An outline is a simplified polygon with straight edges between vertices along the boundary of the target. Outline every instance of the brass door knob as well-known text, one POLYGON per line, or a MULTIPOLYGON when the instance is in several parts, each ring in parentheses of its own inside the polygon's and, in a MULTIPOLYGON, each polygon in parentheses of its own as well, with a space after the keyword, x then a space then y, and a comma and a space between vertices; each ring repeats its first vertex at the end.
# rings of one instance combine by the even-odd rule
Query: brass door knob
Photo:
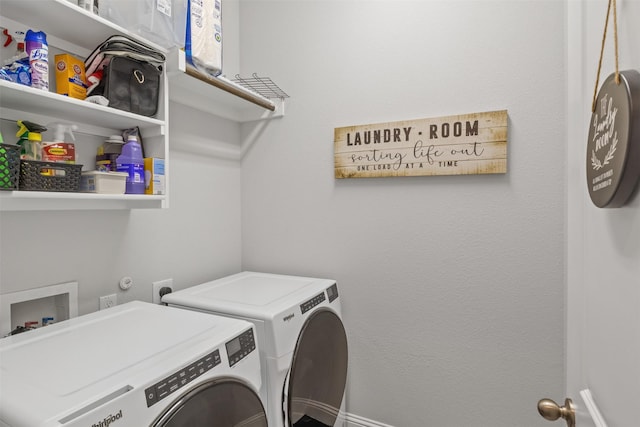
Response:
POLYGON ((566 421, 567 427, 575 427, 575 410, 571 399, 567 398, 566 397, 564 406, 560 407, 556 402, 550 399, 541 399, 538 403, 538 411, 542 417, 547 420, 554 421, 562 418, 566 421))

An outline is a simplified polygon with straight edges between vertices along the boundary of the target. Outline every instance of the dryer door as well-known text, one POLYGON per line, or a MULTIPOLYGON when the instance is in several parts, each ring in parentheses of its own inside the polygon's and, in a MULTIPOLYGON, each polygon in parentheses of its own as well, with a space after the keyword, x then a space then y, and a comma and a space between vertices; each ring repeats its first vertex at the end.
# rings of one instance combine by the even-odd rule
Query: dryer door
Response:
POLYGON ((335 425, 343 399, 347 376, 348 352, 346 334, 342 321, 334 312, 327 309, 319 309, 308 317, 301 330, 293 357, 287 384, 285 420, 287 427, 323 427, 335 425))
POLYGON ((215 427, 267 427, 267 420, 264 408, 257 394, 246 385, 238 380, 230 378, 217 378, 202 383, 188 391, 175 401, 151 426, 156 427, 210 426, 215 427))

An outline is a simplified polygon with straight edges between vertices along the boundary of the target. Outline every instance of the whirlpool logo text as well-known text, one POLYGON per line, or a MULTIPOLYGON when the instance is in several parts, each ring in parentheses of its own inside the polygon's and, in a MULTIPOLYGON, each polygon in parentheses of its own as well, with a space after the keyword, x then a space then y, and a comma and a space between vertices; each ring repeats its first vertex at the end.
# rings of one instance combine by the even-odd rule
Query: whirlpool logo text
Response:
POLYGON ((113 423, 121 419, 122 417, 122 410, 119 411, 119 412, 114 415, 111 414, 106 417, 102 420, 96 423, 92 424, 92 426, 90 427, 107 427, 113 423))

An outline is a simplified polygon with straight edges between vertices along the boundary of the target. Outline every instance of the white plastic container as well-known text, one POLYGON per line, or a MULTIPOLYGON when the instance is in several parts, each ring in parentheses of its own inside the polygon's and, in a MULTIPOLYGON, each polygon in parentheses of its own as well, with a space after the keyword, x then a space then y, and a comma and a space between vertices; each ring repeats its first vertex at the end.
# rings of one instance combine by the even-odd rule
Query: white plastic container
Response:
POLYGON ((183 48, 185 43, 187 0, 99 0, 99 15, 104 18, 124 28, 164 47, 169 48, 176 47, 183 48))
POLYGON ((80 191, 85 192, 104 194, 125 194, 126 186, 126 181, 128 174, 125 172, 111 172, 87 171, 82 173, 80 185, 80 191))

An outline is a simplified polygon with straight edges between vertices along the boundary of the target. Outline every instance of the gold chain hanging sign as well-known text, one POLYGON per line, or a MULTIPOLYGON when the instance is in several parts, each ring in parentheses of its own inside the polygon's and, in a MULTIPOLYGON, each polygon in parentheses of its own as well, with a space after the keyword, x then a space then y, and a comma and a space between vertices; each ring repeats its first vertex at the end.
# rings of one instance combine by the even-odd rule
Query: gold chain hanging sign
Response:
POLYGON ((587 184, 592 202, 599 208, 613 208, 622 206, 627 202, 640 178, 640 73, 636 70, 618 71, 618 45, 616 0, 609 0, 605 24, 592 106, 592 116, 590 121, 586 160, 587 168, 587 184), (615 72, 606 79, 598 92, 598 86, 609 18, 611 9, 613 9, 615 55, 615 72))

